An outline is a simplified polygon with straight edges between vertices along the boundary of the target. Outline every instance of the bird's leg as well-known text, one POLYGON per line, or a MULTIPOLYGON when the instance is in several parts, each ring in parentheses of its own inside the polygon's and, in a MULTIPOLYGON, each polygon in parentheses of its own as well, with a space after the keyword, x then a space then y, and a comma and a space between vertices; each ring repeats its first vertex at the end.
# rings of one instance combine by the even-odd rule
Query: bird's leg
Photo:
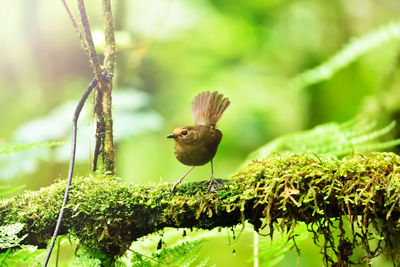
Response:
POLYGON ((181 184, 181 182, 189 173, 195 166, 192 166, 179 180, 175 183, 171 191, 172 192, 175 190, 176 186, 181 184))
POLYGON ((211 159, 211 177, 208 184, 208 191, 211 192, 212 190, 212 185, 214 184, 218 184, 214 177, 213 172, 213 162, 211 159))

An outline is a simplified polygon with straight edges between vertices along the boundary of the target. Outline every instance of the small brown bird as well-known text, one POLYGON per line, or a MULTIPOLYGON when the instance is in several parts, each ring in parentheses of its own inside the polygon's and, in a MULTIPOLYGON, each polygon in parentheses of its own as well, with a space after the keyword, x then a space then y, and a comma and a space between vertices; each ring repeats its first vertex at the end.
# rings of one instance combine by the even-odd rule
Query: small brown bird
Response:
POLYGON ((192 115, 195 126, 185 126, 174 129, 173 133, 166 137, 175 139, 175 157, 181 162, 186 165, 192 166, 174 185, 172 191, 174 191, 176 187, 194 167, 203 165, 211 161, 211 177, 209 183, 208 190, 210 191, 212 185, 215 181, 213 173, 213 164, 212 160, 216 153, 219 144, 222 138, 222 132, 215 128, 217 123, 221 117, 223 113, 230 103, 229 99, 216 91, 214 92, 203 92, 197 95, 192 102, 192 115))

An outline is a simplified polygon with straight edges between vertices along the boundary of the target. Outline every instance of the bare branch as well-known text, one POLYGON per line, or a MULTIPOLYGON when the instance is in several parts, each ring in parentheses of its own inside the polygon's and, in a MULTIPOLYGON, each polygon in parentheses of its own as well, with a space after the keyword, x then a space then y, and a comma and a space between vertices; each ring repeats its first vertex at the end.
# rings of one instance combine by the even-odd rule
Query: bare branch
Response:
POLYGON ((103 12, 104 28, 105 39, 105 43, 104 64, 103 62, 104 67, 107 72, 108 73, 112 75, 114 70, 115 60, 115 43, 114 30, 112 13, 110 0, 103 0, 102 3, 103 12))
POLYGON ((52 238, 45 261, 43 266, 47 266, 49 260, 54 246, 62 220, 64 212, 65 207, 67 203, 69 196, 69 188, 72 182, 72 177, 74 169, 75 157, 76 148, 77 128, 77 124, 80 113, 88 97, 94 88, 97 86, 98 82, 96 78, 92 80, 92 81, 87 88, 84 93, 75 110, 72 122, 72 135, 71 150, 71 154, 69 168, 68 173, 67 184, 65 188, 64 197, 59 214, 55 228, 52 238))
POLYGON ((70 9, 68 5, 65 0, 61 0, 71 21, 76 32, 80 41, 80 43, 83 49, 88 53, 89 53, 87 44, 85 39, 84 38, 83 34, 79 28, 79 27, 73 15, 72 14, 70 9))
POLYGON ((94 73, 100 84, 101 84, 102 78, 102 71, 98 61, 98 57, 96 52, 95 49, 88 19, 85 6, 83 0, 77 0, 78 2, 78 6, 80 13, 81 22, 84 30, 86 40, 88 48, 89 56, 90 61, 93 68, 94 73))

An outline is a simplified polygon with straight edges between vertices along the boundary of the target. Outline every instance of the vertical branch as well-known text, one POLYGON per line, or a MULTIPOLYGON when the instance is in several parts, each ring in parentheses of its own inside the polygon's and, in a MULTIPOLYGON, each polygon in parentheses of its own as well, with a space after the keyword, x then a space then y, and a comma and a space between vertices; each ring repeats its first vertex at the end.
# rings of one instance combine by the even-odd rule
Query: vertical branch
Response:
MULTIPOLYGON (((77 0, 81 21, 84 31, 88 49, 89 58, 94 71, 95 75, 99 82, 97 90, 97 94, 95 102, 95 112, 97 117, 96 128, 96 142, 93 163, 93 170, 97 170, 97 165, 98 157, 101 155, 103 159, 103 168, 109 173, 114 173, 114 158, 113 139, 112 116, 111 108, 112 104, 111 98, 112 84, 112 79, 105 79, 102 74, 102 69, 99 64, 91 33, 85 6, 83 0, 77 0)), ((103 0, 102 6, 103 10, 105 41, 104 69, 112 78, 113 74, 115 61, 115 45, 114 32, 111 8, 111 4, 109 0, 103 0)))
POLYGON ((71 151, 71 155, 68 173, 67 183, 64 195, 63 201, 59 215, 49 248, 44 262, 43 267, 46 267, 50 258, 58 233, 62 220, 64 212, 65 207, 69 197, 69 188, 72 182, 72 178, 74 169, 76 148, 77 128, 77 124, 80 113, 88 97, 91 92, 98 84, 97 78, 94 78, 84 93, 75 110, 72 123, 72 134, 71 151))
POLYGON ((71 11, 68 5, 65 0, 61 0, 71 21, 74 28, 77 34, 82 47, 87 53, 89 53, 87 43, 75 19, 71 12, 71 11))
POLYGON ((113 73, 115 62, 115 43, 114 30, 111 6, 110 0, 103 0, 102 4, 103 12, 104 26, 105 42, 104 67, 107 72, 108 73, 112 75, 113 73))
POLYGON ((96 142, 94 154, 93 167, 94 172, 97 168, 97 162, 99 155, 102 155, 104 160, 104 135, 105 123, 104 121, 102 104, 103 100, 103 93, 106 81, 101 76, 102 71, 98 61, 98 57, 95 49, 88 19, 85 6, 84 4, 84 0, 77 0, 81 21, 83 27, 88 50, 89 61, 92 66, 94 73, 98 81, 97 94, 95 98, 95 104, 94 111, 96 115, 97 119, 96 124, 96 142))
POLYGON ((103 153, 104 141, 104 128, 105 130, 104 122, 102 102, 103 96, 103 91, 99 89, 98 91, 97 89, 97 95, 95 99, 95 103, 94 110, 96 114, 97 118, 96 127, 96 131, 95 138, 96 136, 96 141, 93 160, 93 171, 97 171, 97 167, 98 157, 103 153))
POLYGON ((64 211, 69 195, 69 188, 72 182, 72 178, 75 160, 77 128, 77 121, 84 104, 92 89, 97 88, 97 95, 95 108, 95 112, 98 119, 96 133, 95 169, 97 160, 99 154, 103 154, 104 169, 110 173, 114 173, 114 162, 112 124, 111 109, 111 103, 112 77, 115 59, 115 48, 114 31, 112 21, 111 5, 109 0, 103 0, 103 13, 105 25, 106 45, 106 50, 104 62, 105 72, 103 76, 103 74, 94 45, 86 10, 83 0, 77 0, 82 25, 84 32, 84 36, 81 32, 65 0, 61 0, 68 14, 77 33, 83 47, 88 52, 91 65, 96 76, 85 92, 77 106, 74 114, 72 128, 72 133, 71 156, 69 168, 67 184, 64 195, 64 198, 55 229, 52 238, 43 266, 46 267, 50 258, 61 224, 64 211))
POLYGON ((85 6, 83 0, 78 0, 78 6, 80 14, 81 21, 84 31, 87 44, 90 62, 93 68, 95 75, 101 86, 102 78, 102 73, 101 68, 98 61, 97 53, 96 53, 91 33, 88 19, 85 6))
MULTIPOLYGON (((111 173, 114 173, 114 157, 113 134, 112 108, 112 79, 104 81, 102 105, 104 124, 104 133, 103 156, 103 163, 105 170, 111 173)), ((115 60, 115 42, 113 21, 110 0, 102 0, 103 16, 104 23, 105 45, 105 49, 104 60, 103 65, 106 72, 112 75, 114 70, 115 60)))

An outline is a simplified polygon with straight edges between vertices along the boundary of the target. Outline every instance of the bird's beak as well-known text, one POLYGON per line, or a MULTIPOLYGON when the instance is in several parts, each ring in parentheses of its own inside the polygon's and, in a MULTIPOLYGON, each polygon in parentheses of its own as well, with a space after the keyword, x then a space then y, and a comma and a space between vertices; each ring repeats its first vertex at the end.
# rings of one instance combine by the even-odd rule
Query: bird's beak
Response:
POLYGON ((165 138, 173 138, 175 139, 179 136, 174 134, 170 134, 165 138))

